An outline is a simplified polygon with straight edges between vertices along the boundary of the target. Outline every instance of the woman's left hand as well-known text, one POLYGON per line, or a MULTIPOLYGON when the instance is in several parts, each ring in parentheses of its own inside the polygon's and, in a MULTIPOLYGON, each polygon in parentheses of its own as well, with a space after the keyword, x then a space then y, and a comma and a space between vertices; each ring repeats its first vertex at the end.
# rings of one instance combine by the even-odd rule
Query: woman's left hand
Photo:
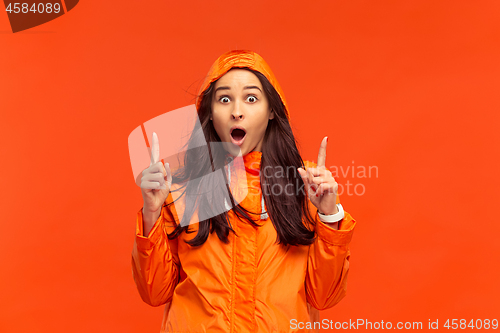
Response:
POLYGON ((310 200, 314 205, 322 214, 329 215, 336 214, 338 210, 336 203, 337 192, 338 190, 338 185, 331 173, 325 166, 326 158, 326 149, 328 137, 325 137, 321 143, 318 155, 318 162, 316 168, 308 168, 305 171, 302 167, 297 169, 305 185, 305 188, 310 200))

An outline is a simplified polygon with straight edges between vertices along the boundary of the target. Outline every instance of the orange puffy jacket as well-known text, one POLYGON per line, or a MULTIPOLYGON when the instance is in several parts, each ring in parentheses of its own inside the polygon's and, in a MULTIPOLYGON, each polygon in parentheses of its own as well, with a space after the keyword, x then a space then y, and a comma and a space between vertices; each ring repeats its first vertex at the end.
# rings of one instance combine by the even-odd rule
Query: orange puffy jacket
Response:
MULTIPOLYGON (((347 211, 337 230, 320 221, 317 212, 315 216, 315 231, 317 236, 313 244, 306 246, 290 246, 287 251, 282 245, 276 244, 277 233, 270 219, 260 221, 260 227, 255 227, 237 218, 232 210, 228 212, 231 223, 237 234, 229 233, 229 244, 222 243, 215 233, 210 234, 206 242, 196 249, 183 242, 195 237, 198 224, 189 226, 196 232, 188 234, 182 233, 176 240, 168 240, 167 236, 179 222, 177 213, 179 208, 177 203, 174 208, 164 205, 160 215, 147 238, 143 236, 142 208, 137 215, 136 235, 132 255, 132 267, 134 280, 143 301, 153 306, 166 304, 161 332, 311 332, 306 329, 299 329, 299 323, 319 321, 319 310, 331 308, 345 296, 350 254, 349 246, 356 222, 347 211)), ((248 196, 239 204, 247 209, 261 214, 261 196, 259 176, 261 153, 253 151, 243 157, 248 181, 248 196)), ((309 200, 311 212, 318 211, 309 200)), ((172 192, 166 202, 172 200, 172 192)))

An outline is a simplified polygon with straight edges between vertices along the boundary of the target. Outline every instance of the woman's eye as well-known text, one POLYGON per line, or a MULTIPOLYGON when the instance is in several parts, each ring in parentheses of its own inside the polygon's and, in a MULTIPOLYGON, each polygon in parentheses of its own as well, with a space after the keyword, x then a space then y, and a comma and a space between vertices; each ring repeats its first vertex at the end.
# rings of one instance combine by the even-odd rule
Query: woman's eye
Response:
POLYGON ((229 102, 229 98, 227 96, 223 96, 219 98, 219 101, 224 102, 222 103, 226 103, 229 102))
POLYGON ((256 102, 258 100, 255 96, 251 95, 247 97, 247 100, 252 103, 256 102))

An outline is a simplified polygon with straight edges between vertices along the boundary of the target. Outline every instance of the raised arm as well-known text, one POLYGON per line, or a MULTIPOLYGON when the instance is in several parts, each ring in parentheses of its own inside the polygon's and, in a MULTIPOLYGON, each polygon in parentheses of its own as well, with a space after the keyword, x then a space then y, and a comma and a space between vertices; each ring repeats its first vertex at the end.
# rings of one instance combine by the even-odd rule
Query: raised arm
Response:
POLYGON ((137 213, 136 222, 136 232, 132 254, 132 267, 133 277, 141 297, 145 302, 153 306, 159 306, 171 300, 174 289, 178 282, 179 276, 179 263, 172 250, 172 246, 176 244, 177 240, 173 241, 168 240, 167 233, 167 227, 172 221, 175 227, 175 220, 169 209, 165 204, 167 198, 171 199, 170 190, 172 183, 171 172, 168 163, 164 164, 160 161, 160 154, 159 141, 156 133, 153 133, 152 141, 150 166, 142 172, 141 185, 141 191, 144 201, 143 208, 137 213))
POLYGON ((344 211, 344 217, 338 222, 335 217, 342 214, 337 205, 339 201, 337 192, 338 185, 331 173, 325 166, 326 156, 327 136, 322 141, 318 155, 318 162, 317 167, 299 168, 299 172, 305 185, 309 201, 309 207, 311 212, 315 211, 315 222, 316 239, 309 249, 308 263, 305 282, 307 301, 318 310, 326 309, 334 306, 345 296, 350 255, 349 246, 356 222, 349 213, 344 211), (331 223, 322 221, 319 213, 325 218, 334 221, 331 223))

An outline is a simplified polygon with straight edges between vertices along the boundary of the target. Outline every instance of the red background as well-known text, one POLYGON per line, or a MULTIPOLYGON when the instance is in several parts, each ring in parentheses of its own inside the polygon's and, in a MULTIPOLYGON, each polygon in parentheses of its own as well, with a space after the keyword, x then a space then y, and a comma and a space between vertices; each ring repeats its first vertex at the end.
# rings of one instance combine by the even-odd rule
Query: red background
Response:
POLYGON ((262 55, 277 76, 290 106, 292 122, 305 159, 315 160, 322 136, 329 135, 327 166, 377 166, 379 177, 363 178, 340 175, 339 183, 364 184, 364 195, 341 195, 342 206, 359 222, 351 247, 352 254, 347 296, 336 307, 322 312, 321 317, 339 321, 362 319, 373 321, 420 321, 453 319, 499 319, 500 216, 498 212, 500 77, 500 1, 289 1, 278 4, 270 2, 201 1, 197 2, 159 1, 82 1, 70 13, 38 27, 12 35, 6 13, 0 11, 0 100, 1 194, 2 230, 0 234, 0 332, 159 332, 164 307, 153 308, 141 301, 132 278, 131 253, 135 229, 135 215, 142 205, 140 190, 134 183, 128 154, 127 139, 130 132, 142 123, 165 112, 194 103, 194 95, 215 58, 232 49, 251 49, 262 55))

